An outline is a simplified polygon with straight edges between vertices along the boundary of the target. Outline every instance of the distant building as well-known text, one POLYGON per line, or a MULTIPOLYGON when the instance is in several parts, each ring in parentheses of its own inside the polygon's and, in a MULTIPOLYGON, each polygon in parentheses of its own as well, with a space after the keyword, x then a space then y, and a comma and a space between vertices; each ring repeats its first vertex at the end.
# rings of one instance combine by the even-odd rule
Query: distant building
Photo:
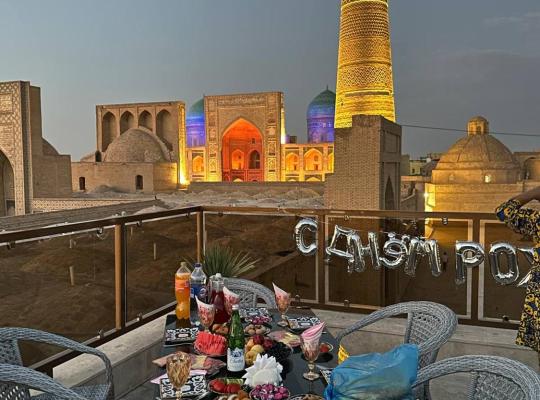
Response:
POLYGON ((54 198, 71 196, 71 178, 70 155, 60 155, 54 147, 42 137, 41 104, 40 88, 23 81, 0 82, 0 209, 0 216, 25 214, 41 209, 41 205, 54 198))
POLYGON ((430 211, 469 211, 492 212, 498 204, 522 192, 540 184, 540 153, 536 152, 514 154, 500 141, 489 134, 489 123, 484 117, 473 117, 468 124, 468 134, 456 142, 447 152, 443 154, 432 174, 430 182, 426 184, 426 191, 425 210, 430 211))
POLYGON ((103 186, 122 192, 133 193, 150 193, 176 190, 186 173, 182 171, 185 148, 184 102, 161 102, 159 103, 147 103, 104 105, 97 105, 96 110, 97 138, 97 149, 77 162, 72 162, 72 187, 74 192, 94 191, 103 186))

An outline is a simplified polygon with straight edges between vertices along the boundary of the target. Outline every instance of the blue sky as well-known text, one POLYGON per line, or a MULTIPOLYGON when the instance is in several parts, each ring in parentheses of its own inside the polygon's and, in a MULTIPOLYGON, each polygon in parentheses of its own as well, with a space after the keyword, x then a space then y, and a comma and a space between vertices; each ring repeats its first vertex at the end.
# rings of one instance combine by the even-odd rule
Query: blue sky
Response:
MULTIPOLYGON (((204 94, 278 90, 285 92, 288 132, 306 138, 305 112, 309 101, 328 85, 335 89, 339 11, 339 0, 114 0, 75 1, 71 0, 0 0, 0 31, 2 55, 0 62, 0 80, 28 80, 41 87, 44 134, 61 152, 72 154, 75 160, 95 149, 95 105, 103 103, 172 100, 183 100, 189 106, 204 94)), ((463 128, 470 116, 481 114, 490 120, 492 130, 518 132, 540 133, 540 2, 533 0, 508 1, 504 0, 392 0, 390 5, 396 100, 398 123, 463 128)), ((452 133, 436 133, 408 128, 404 130, 404 151, 417 155, 430 151, 443 151, 460 136, 452 133)), ((514 150, 540 149, 540 139, 502 137, 503 141, 514 150)))

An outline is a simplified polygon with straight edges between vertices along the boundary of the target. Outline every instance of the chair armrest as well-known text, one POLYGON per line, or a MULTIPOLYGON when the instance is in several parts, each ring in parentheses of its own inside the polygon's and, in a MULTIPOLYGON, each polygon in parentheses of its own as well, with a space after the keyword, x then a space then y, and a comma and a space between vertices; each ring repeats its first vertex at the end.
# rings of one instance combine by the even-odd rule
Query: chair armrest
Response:
POLYGON ((32 369, 16 365, 8 364, 0 364, 0 383, 7 383, 25 386, 25 387, 38 390, 50 394, 54 395, 61 399, 70 400, 87 400, 86 398, 63 386, 56 382, 45 374, 36 371, 32 369))
POLYGON ((0 341, 11 340, 18 340, 38 342, 54 345, 78 352, 93 355, 98 357, 105 363, 107 383, 113 384, 112 366, 110 361, 104 353, 94 348, 82 344, 65 337, 29 328, 0 328, 0 341))
POLYGON ((387 318, 394 317, 405 313, 401 310, 395 309, 395 310, 390 307, 386 307, 386 308, 376 311, 364 317, 355 323, 338 334, 336 338, 337 342, 340 343, 344 337, 378 321, 387 318))

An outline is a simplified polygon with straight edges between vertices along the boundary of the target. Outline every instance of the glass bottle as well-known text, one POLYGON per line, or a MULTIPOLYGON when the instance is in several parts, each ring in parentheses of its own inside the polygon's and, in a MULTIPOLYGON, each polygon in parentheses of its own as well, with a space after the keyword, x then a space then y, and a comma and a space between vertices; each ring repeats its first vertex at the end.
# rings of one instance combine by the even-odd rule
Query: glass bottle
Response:
POLYGON ((227 322, 229 318, 225 308, 225 302, 223 290, 224 286, 224 280, 221 274, 219 273, 210 278, 210 288, 211 292, 210 299, 210 303, 214 304, 215 310, 215 314, 214 323, 221 324, 227 322))
POLYGON ((239 313, 239 305, 233 305, 228 338, 227 361, 227 371, 234 373, 242 371, 245 369, 245 358, 244 354, 245 340, 244 332, 239 313))

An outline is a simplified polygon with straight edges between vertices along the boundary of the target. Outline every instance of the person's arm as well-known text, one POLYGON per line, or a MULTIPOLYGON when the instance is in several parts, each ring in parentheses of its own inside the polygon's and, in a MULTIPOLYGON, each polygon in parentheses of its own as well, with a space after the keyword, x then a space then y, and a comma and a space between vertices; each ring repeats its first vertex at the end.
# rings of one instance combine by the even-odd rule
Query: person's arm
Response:
POLYGON ((534 200, 540 201, 540 187, 538 187, 521 194, 500 205, 496 210, 496 214, 499 220, 505 223, 509 227, 518 233, 530 235, 536 233, 537 229, 537 222, 540 221, 540 212, 529 208, 522 208, 522 206, 534 200))
POLYGON ((513 200, 515 200, 519 202, 522 206, 534 200, 540 201, 540 186, 525 192, 513 198, 513 200))

